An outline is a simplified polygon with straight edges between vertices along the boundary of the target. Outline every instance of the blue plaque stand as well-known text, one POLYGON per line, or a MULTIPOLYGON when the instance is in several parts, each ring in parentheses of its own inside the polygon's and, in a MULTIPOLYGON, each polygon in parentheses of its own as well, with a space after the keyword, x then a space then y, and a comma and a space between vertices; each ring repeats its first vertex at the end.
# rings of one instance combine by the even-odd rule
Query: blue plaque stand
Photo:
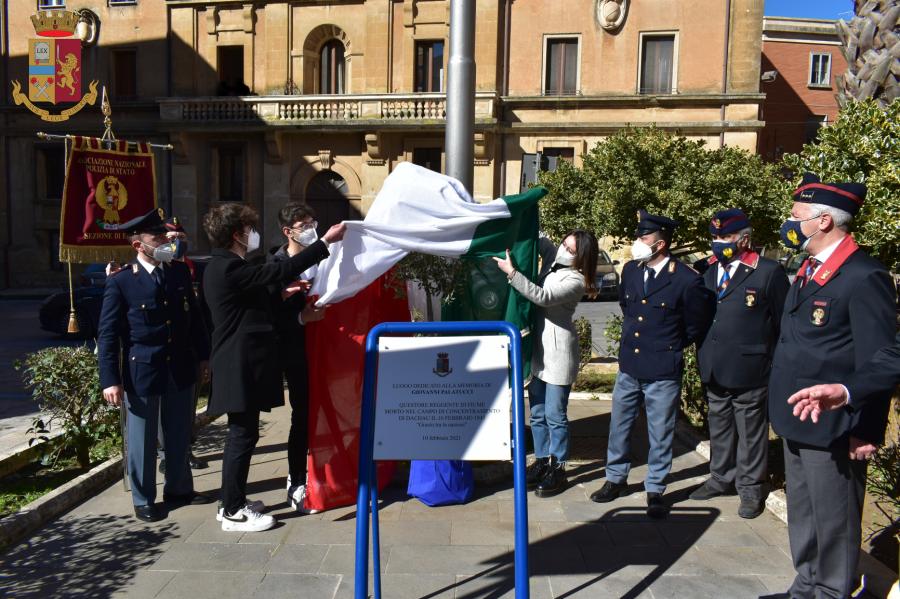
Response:
POLYGON ((368 599, 369 531, 369 515, 371 511, 372 557, 375 599, 381 599, 380 552, 376 471, 373 457, 374 441, 375 399, 379 337, 388 335, 483 333, 499 333, 508 335, 511 370, 513 431, 514 499, 515 548, 515 599, 529 599, 527 509, 525 471, 524 413, 524 396, 520 332, 506 321, 464 321, 460 322, 382 323, 374 327, 367 335, 360 434, 359 479, 356 520, 355 571, 355 599, 368 599))

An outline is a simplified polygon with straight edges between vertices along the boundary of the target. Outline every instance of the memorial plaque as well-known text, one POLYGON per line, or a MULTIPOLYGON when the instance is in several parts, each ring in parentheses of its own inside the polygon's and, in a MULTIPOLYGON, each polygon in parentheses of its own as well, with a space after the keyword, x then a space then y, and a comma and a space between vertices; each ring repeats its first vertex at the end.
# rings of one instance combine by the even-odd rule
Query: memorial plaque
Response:
POLYGON ((454 336, 450 337, 383 337, 379 339, 379 356, 375 407, 374 460, 407 459, 511 460, 510 428, 509 341, 506 336, 454 336))

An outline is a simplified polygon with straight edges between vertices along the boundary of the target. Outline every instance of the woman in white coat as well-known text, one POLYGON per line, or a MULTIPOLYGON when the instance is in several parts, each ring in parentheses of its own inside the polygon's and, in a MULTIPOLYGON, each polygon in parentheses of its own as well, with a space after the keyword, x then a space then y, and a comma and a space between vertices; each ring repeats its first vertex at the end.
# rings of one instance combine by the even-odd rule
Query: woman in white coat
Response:
POLYGON ((576 377, 580 360, 579 339, 572 319, 578 303, 585 293, 594 294, 598 246, 596 237, 588 231, 575 230, 567 234, 557 249, 548 238, 541 238, 542 269, 537 282, 533 282, 515 269, 508 252, 505 259, 494 258, 501 270, 506 274, 513 288, 537 307, 534 336, 537 341, 533 348, 531 366, 532 379, 529 386, 530 422, 537 461, 526 471, 529 487, 536 486, 535 493, 538 497, 548 497, 561 492, 566 486, 565 464, 568 457, 568 422, 566 412, 569 394, 576 377))

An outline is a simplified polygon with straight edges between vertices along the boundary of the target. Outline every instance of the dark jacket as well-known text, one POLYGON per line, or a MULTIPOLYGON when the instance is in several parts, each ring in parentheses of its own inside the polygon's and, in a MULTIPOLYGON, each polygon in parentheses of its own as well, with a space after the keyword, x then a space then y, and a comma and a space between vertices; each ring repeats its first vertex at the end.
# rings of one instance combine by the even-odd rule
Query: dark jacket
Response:
POLYGON ((892 391, 900 382, 900 332, 895 339, 894 344, 881 349, 861 368, 844 380, 844 384, 850 393, 850 407, 856 411, 871 403, 888 400, 891 393, 885 394, 885 391, 892 391))
MULTIPOLYGON (((698 351, 698 361, 702 381, 707 384, 714 382, 727 389, 748 389, 764 387, 768 384, 772 356, 778 335, 785 298, 790 285, 783 268, 775 261, 760 257, 755 253, 747 253, 737 267, 722 298, 717 299, 716 313, 712 325, 698 351)), ((705 286, 715 294, 718 286, 718 263, 713 259, 704 275, 705 286)))
POLYGON ((214 249, 203 278, 204 294, 210 309, 213 323, 211 368, 212 386, 210 409, 213 413, 240 412, 255 409, 266 411, 283 404, 283 390, 275 328, 275 322, 268 285, 285 285, 309 267, 328 256, 328 251, 321 239, 295 256, 282 262, 257 265, 249 264, 230 250, 214 249))
POLYGON ((644 291, 644 272, 638 261, 629 261, 623 268, 619 296, 624 317, 619 358, 620 371, 636 378, 650 380, 680 380, 683 372, 683 349, 704 337, 712 320, 715 308, 715 297, 703 284, 702 278, 692 269, 671 257, 669 262, 653 280, 645 296, 644 291))
MULTIPOLYGON (((298 293, 284 300, 280 295, 286 285, 280 284, 270 285, 269 290, 276 326, 276 333, 279 356, 283 365, 295 365, 305 361, 306 357, 304 327, 299 323, 298 318, 306 303, 306 293, 298 293)), ((286 250, 287 244, 271 249, 265 258, 268 263, 276 263, 285 261, 290 258, 286 250)))
POLYGON ((797 390, 820 383, 843 380, 867 362, 877 351, 891 343, 894 330, 896 292, 890 275, 880 263, 861 250, 856 250, 836 269, 827 262, 821 266, 814 280, 800 289, 800 278, 790 288, 784 309, 779 340, 774 355, 769 387, 769 417, 774 430, 784 438, 818 447, 828 447, 840 442, 844 444, 850 435, 878 445, 883 440, 887 416, 889 390, 874 394, 875 401, 858 411, 844 409, 823 413, 817 423, 802 421, 791 414, 793 407, 787 404, 787 398, 797 390), (818 282, 821 274, 829 275, 823 285, 818 282))
POLYGON ((166 392, 170 373, 178 388, 186 387, 196 382, 197 362, 209 359, 210 350, 208 335, 197 304, 188 267, 184 263, 173 262, 165 267, 165 289, 161 289, 143 266, 135 260, 107 279, 98 330, 97 346, 101 389, 122 384, 127 393, 139 396, 162 395, 166 392), (120 361, 120 349, 122 359, 128 366, 123 368, 120 361))

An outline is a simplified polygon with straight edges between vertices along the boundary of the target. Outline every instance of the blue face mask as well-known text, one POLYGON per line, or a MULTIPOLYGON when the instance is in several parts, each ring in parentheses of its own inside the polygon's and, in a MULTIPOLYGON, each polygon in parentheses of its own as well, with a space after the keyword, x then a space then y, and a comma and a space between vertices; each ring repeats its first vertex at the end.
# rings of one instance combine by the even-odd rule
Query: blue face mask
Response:
POLYGON ((810 236, 807 236, 802 232, 801 223, 809 220, 813 220, 821 215, 817 215, 806 219, 789 219, 784 222, 780 230, 780 235, 783 245, 789 249, 796 250, 804 250, 812 236, 819 232, 818 230, 810 236))
POLYGON ((712 251, 718 261, 724 264, 729 262, 735 258, 740 254, 740 250, 736 242, 712 241, 712 251))

